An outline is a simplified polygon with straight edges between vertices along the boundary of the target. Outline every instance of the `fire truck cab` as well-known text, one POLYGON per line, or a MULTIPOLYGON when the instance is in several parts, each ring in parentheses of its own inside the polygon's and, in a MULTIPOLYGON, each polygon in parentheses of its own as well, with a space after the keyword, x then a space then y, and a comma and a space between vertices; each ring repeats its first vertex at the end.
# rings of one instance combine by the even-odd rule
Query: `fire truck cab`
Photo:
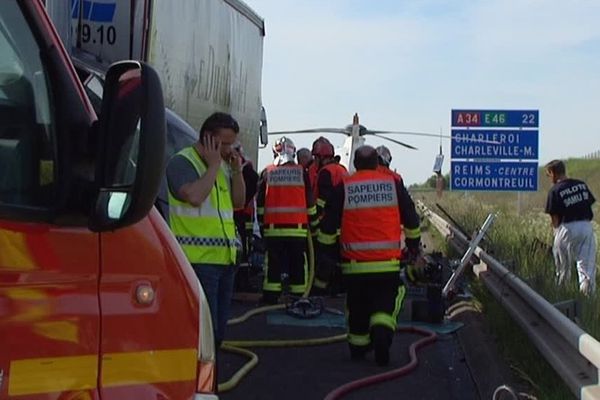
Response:
POLYGON ((167 225, 153 206, 163 173, 165 134, 165 115, 161 86, 157 73, 147 64, 130 61, 116 63, 107 71, 100 115, 96 115, 40 0, 0 1, 0 399, 216 399, 215 351, 209 310, 203 290, 167 225))

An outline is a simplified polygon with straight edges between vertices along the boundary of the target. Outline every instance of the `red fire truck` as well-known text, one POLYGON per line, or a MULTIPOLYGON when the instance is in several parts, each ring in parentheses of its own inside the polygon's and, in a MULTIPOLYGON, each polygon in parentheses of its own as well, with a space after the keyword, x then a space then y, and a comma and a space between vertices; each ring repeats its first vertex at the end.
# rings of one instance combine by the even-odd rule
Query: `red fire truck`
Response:
POLYGON ((190 266, 159 213, 152 207, 163 171, 165 132, 164 104, 158 74, 146 64, 132 61, 116 63, 107 71, 100 115, 96 116, 64 48, 40 0, 0 1, 0 398, 33 399, 215 399, 215 351, 207 300, 190 266))

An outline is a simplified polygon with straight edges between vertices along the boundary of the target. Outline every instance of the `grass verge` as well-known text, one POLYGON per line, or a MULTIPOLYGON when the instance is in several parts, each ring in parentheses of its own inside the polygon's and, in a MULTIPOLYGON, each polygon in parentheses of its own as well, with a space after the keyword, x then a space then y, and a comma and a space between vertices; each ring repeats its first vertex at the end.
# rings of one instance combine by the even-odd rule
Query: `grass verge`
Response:
POLYGON ((527 336, 513 320, 507 312, 497 302, 480 281, 473 281, 471 286, 475 296, 482 304, 487 323, 496 337, 496 343, 500 352, 516 375, 530 386, 538 399, 553 400, 562 400, 575 398, 563 381, 546 361, 536 348, 532 346, 527 336))

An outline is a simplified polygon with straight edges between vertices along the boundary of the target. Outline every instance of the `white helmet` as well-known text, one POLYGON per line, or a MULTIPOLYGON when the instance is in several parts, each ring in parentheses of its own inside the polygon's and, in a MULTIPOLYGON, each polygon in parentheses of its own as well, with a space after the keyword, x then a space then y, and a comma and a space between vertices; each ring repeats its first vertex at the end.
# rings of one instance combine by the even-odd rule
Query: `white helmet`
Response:
POLYGON ((376 149, 380 163, 384 165, 389 167, 390 163, 391 163, 392 157, 390 151, 386 146, 382 145, 376 148, 376 149))
POLYGON ((276 165, 282 165, 289 162, 294 162, 296 153, 296 148, 292 140, 283 136, 275 141, 272 149, 275 158, 274 163, 276 165))

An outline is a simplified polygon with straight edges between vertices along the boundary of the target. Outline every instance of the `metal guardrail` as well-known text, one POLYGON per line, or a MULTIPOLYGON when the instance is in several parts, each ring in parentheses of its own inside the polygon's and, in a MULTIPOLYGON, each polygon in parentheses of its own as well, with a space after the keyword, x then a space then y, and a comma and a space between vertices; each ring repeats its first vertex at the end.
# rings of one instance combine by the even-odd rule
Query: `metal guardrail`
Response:
MULTIPOLYGON (((583 400, 600 400, 600 342, 587 333, 526 284, 518 277, 478 246, 474 253, 481 262, 474 266, 474 270, 490 292, 520 326, 545 359, 555 370, 576 397, 583 400)), ((468 246, 470 239, 418 200, 417 206, 424 215, 441 234, 454 246, 461 251, 468 246)))

